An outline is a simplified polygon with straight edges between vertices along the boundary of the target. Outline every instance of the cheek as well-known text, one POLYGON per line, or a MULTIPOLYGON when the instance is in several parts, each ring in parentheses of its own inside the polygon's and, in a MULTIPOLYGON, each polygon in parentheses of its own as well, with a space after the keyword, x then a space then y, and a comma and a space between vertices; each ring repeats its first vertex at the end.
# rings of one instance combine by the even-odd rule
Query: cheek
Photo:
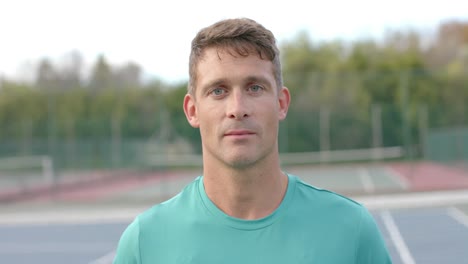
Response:
POLYGON ((274 119, 276 119, 277 120, 279 116, 279 109, 278 105, 273 103, 269 103, 263 107, 261 107, 261 109, 263 116, 266 116, 269 120, 274 119))
POLYGON ((199 127, 201 135, 210 135, 216 133, 216 130, 219 122, 218 121, 215 117, 205 113, 199 120, 200 127, 199 127))
POLYGON ((280 121, 278 109, 275 105, 271 105, 268 107, 264 108, 264 111, 262 111, 262 116, 266 117, 265 118, 264 122, 268 129, 276 129, 279 125, 279 121, 280 121))

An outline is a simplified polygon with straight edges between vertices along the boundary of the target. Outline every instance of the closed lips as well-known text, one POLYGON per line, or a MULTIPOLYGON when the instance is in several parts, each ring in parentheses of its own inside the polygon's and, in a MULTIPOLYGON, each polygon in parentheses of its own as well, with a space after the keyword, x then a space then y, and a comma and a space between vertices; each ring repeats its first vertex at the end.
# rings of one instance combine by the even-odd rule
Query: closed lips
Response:
POLYGON ((225 136, 229 136, 244 135, 249 135, 256 134, 252 131, 248 130, 233 130, 231 131, 227 131, 229 132, 225 133, 225 136))

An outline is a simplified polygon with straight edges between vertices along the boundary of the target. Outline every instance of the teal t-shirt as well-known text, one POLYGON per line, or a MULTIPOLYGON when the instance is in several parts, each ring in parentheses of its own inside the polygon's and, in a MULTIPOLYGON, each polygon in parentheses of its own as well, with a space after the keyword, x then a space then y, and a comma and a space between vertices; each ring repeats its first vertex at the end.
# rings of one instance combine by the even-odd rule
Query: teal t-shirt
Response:
POLYGON ((372 216, 362 205, 335 193, 310 186, 294 176, 289 175, 288 187, 282 203, 270 216, 256 220, 245 220, 231 217, 220 210, 208 197, 205 192, 202 177, 197 178, 175 197, 151 208, 136 217, 123 233, 114 260, 114 264, 144 263, 149 264, 198 263, 209 264, 230 263, 235 264, 284 263, 357 264, 386 264, 391 262, 386 246, 372 216))

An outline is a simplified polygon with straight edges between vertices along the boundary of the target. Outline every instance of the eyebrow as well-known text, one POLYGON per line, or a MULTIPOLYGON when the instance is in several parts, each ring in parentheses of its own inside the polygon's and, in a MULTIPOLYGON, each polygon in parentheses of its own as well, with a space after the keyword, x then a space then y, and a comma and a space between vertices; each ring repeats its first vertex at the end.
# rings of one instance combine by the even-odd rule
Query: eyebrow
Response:
POLYGON ((212 87, 218 86, 224 83, 228 82, 229 81, 225 78, 220 78, 212 81, 201 87, 201 89, 200 89, 203 94, 212 87))
POLYGON ((252 83, 252 82, 265 84, 271 86, 272 86, 272 84, 268 79, 263 77, 264 76, 249 76, 246 78, 246 82, 248 83, 252 83))
MULTIPOLYGON (((242 81, 245 83, 259 83, 271 86, 273 85, 268 79, 262 76, 258 76, 253 75, 249 76, 242 81)), ((214 87, 231 82, 226 78, 220 78, 212 81, 211 81, 202 87, 201 88, 202 93, 203 93, 212 87, 214 87)))

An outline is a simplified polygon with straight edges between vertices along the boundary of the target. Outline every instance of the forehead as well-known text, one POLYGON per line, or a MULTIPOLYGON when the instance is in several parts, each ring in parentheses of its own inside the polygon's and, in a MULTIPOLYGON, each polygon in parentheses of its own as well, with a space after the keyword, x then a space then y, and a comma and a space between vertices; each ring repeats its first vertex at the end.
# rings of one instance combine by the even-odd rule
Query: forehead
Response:
POLYGON ((210 47, 203 51, 197 66, 197 87, 216 78, 232 79, 233 80, 256 76, 266 79, 274 83, 274 70, 273 63, 266 59, 261 58, 259 54, 254 50, 250 50, 248 54, 239 54, 236 50, 229 48, 210 47))

